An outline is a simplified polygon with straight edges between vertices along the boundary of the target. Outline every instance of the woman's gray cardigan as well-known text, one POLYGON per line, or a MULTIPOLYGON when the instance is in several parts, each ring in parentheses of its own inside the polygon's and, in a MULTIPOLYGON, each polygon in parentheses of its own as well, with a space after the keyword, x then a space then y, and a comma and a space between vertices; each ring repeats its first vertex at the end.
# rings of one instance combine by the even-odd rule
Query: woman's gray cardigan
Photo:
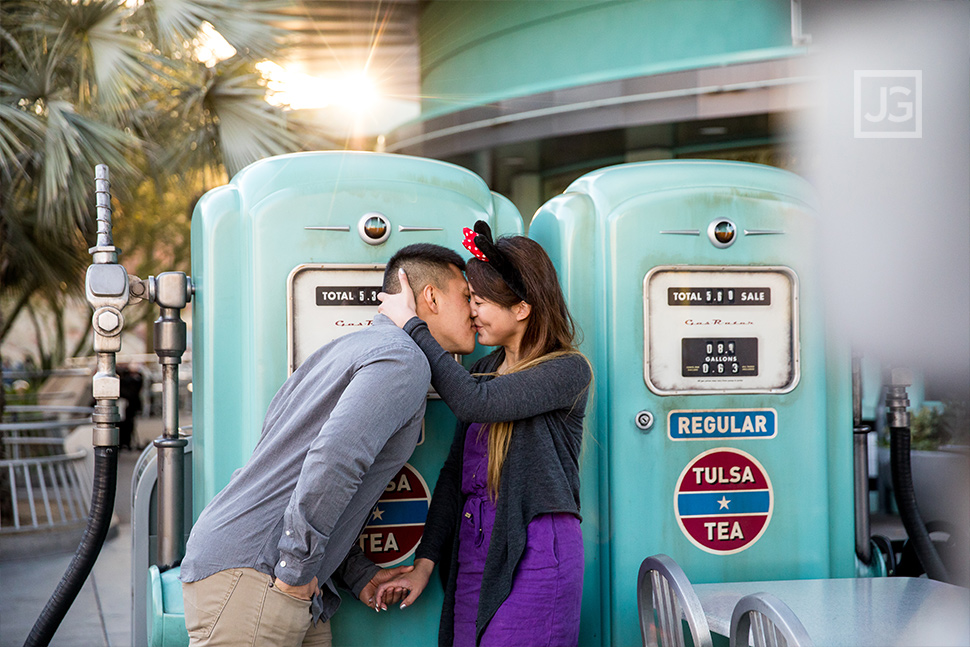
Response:
MULTIPOLYGON (((454 608, 457 574, 457 526, 465 499, 460 490, 462 458, 467 427, 474 422, 487 423, 515 421, 500 484, 495 523, 484 568, 477 620, 477 645, 490 619, 510 593, 513 576, 524 551, 529 521, 541 514, 567 512, 579 517, 579 457, 582 443, 583 421, 592 374, 587 360, 578 353, 549 360, 527 370, 497 377, 471 375, 433 339, 425 323, 414 317, 404 327, 427 356, 432 370, 432 385, 459 420, 453 442, 435 487, 422 539, 415 558, 426 558, 438 564, 445 582, 445 595, 439 629, 439 646, 450 646, 453 642, 454 608)), ((501 348, 476 362, 471 373, 494 373, 505 356, 501 348)))

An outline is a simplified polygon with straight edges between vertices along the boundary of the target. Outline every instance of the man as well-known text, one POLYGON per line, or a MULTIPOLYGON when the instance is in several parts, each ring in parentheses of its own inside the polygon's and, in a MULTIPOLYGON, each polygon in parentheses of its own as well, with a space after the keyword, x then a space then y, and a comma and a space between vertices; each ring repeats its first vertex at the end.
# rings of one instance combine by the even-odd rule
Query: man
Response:
MULTIPOLYGON (((339 338, 321 347, 285 382, 269 405, 260 439, 249 461, 205 508, 191 532, 181 570, 186 623, 192 645, 331 645, 329 621, 340 603, 333 581, 339 580, 366 604, 381 581, 412 567, 381 571, 355 548, 356 539, 371 510, 388 483, 411 454, 419 438, 431 373, 425 356, 408 335, 383 315, 377 315, 370 327, 339 338)), ((389 293, 400 292, 399 267, 410 277, 419 316, 427 322, 430 332, 448 352, 469 354, 475 345, 462 259, 455 252, 435 245, 417 244, 398 250, 386 267, 383 289, 389 293)))

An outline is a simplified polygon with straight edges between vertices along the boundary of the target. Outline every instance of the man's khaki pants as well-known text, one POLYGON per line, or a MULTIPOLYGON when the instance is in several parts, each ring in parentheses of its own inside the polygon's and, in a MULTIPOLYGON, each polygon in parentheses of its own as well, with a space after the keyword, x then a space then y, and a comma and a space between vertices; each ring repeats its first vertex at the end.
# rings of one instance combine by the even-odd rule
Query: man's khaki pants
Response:
POLYGON ((309 647, 333 647, 329 622, 317 622, 315 627, 311 621, 310 601, 294 598, 273 586, 273 578, 249 567, 222 571, 196 582, 182 584, 186 626, 192 647, 240 646, 309 647))

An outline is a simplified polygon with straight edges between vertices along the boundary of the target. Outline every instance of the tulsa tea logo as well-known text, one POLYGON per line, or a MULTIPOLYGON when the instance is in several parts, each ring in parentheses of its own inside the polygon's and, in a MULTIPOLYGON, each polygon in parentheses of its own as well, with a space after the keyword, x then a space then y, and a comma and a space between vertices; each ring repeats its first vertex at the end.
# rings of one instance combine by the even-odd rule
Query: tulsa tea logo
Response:
POLYGON ((431 491, 421 474, 410 464, 406 463, 386 487, 384 493, 371 511, 367 524, 358 537, 359 546, 366 556, 379 566, 386 568, 400 563, 414 553, 423 533, 423 529, 429 506, 431 491))
POLYGON ((718 555, 734 554, 747 549, 763 535, 771 519, 774 499, 771 482, 763 466, 750 454, 733 448, 722 447, 709 450, 695 457, 683 470, 676 485, 674 496, 674 509, 680 529, 692 543, 703 551, 718 555))
POLYGON ((856 70, 854 74, 854 137, 859 138, 922 138, 922 70, 856 70))

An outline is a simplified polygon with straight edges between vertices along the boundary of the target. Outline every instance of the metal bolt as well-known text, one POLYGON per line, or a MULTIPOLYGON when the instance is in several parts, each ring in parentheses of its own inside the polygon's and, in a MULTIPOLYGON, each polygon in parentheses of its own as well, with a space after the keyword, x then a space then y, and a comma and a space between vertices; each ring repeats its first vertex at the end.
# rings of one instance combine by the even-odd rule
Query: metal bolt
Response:
POLYGON ((148 289, 143 281, 129 275, 129 295, 138 299, 144 299, 148 298, 148 289))
POLYGON ((97 321, 99 327, 106 333, 114 331, 120 323, 120 318, 114 311, 108 310, 102 310, 98 315, 97 321))

